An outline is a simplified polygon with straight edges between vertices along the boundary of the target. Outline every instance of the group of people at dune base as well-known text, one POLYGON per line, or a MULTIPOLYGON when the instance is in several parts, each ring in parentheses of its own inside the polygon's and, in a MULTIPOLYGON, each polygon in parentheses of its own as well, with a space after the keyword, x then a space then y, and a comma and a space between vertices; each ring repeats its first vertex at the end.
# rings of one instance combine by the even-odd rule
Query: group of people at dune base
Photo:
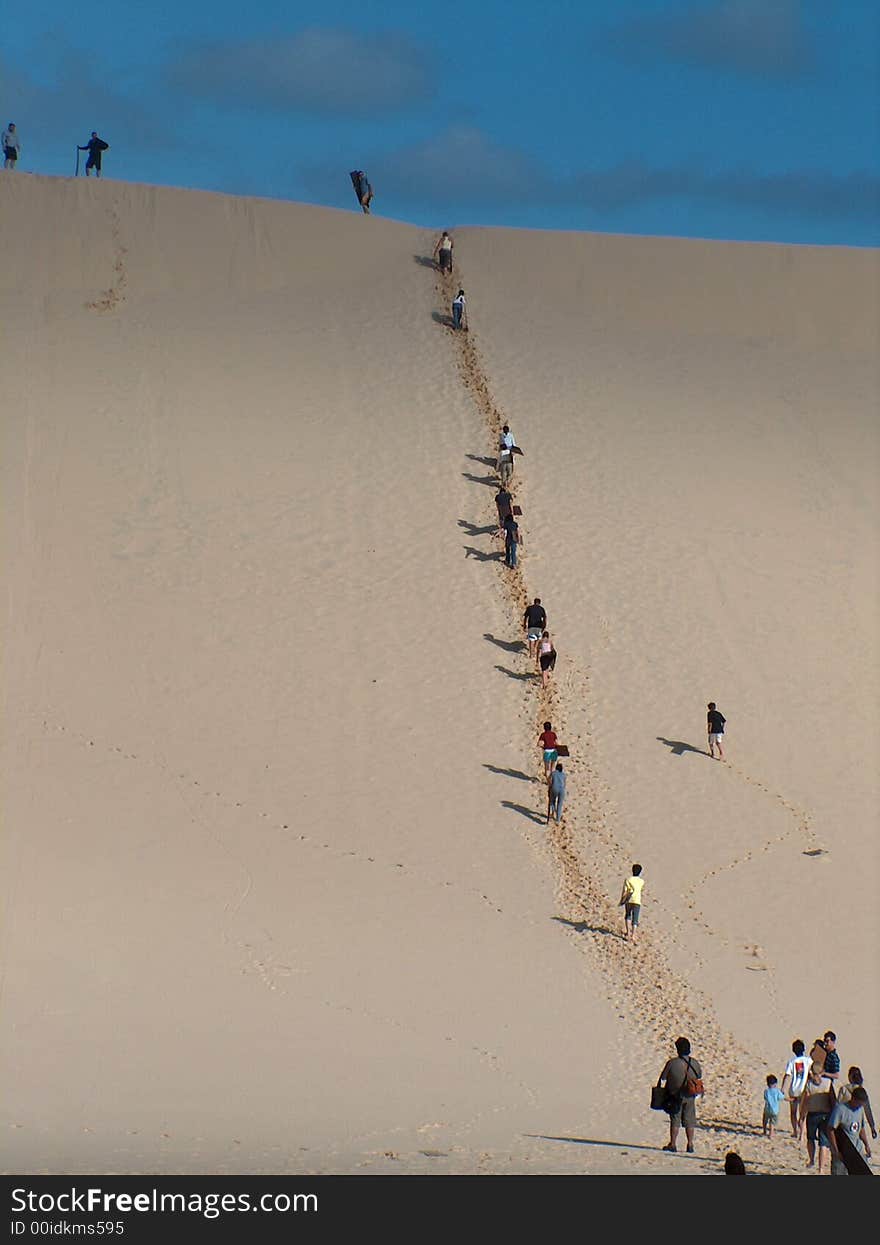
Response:
MULTIPOLYGON (((101 177, 103 152, 109 149, 109 144, 99 137, 96 131, 92 131, 88 144, 77 146, 77 152, 88 151, 89 155, 85 165, 86 177, 94 173, 96 177, 101 177)), ((21 154, 21 145, 15 123, 10 122, 0 137, 4 160, 2 165, 5 170, 15 170, 21 154)), ((77 156, 77 172, 78 170, 78 154, 77 156)))
MULTIPOLYGON (((762 1128, 764 1137, 773 1138, 782 1103, 789 1102, 792 1138, 806 1145, 808 1167, 823 1175, 828 1157, 832 1175, 870 1174, 864 1161, 872 1156, 867 1134, 876 1139, 876 1126, 860 1067, 850 1066, 845 1084, 840 1084, 841 1070, 836 1034, 830 1030, 816 1039, 808 1055, 803 1041, 797 1038, 792 1044, 792 1055, 786 1065, 780 1088, 776 1075, 767 1074, 763 1100, 762 1128)), ((669 1116, 670 1136, 665 1151, 676 1152, 680 1130, 684 1126, 687 1152, 693 1153, 696 1122, 696 1101, 704 1092, 701 1064, 692 1056, 689 1039, 680 1036, 675 1042, 676 1055, 666 1063, 652 1092, 652 1108, 664 1110, 669 1116)), ((746 1174, 742 1159, 732 1151, 725 1160, 725 1174, 746 1174)), ((637 866, 633 866, 633 875, 624 886, 624 903, 631 883, 638 880, 637 866)))

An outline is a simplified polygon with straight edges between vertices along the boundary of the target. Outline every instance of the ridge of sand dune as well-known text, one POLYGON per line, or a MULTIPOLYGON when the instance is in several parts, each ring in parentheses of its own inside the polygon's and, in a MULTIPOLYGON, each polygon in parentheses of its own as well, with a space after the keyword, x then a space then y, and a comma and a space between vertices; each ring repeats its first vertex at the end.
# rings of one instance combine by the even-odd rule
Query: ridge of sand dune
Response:
POLYGON ((853 747, 875 737, 876 485, 872 483, 876 255, 474 230, 456 235, 475 331, 451 340, 440 319, 450 292, 425 272, 426 233, 374 217, 150 187, 19 178, 3 185, 8 226, 22 242, 0 274, 0 305, 17 365, 5 379, 6 750, 8 775, 2 1053, 9 1077, 3 1167, 21 1171, 709 1171, 733 1139, 757 1170, 800 1170, 797 1148, 755 1137, 764 1072, 779 1067, 792 1035, 833 1024, 871 1082, 875 1000, 854 989, 873 968, 873 904, 835 929, 836 968, 819 999, 804 990, 804 957, 821 903, 844 892, 853 856, 876 873, 871 775, 853 747), (525 445, 525 559, 511 589, 500 586, 491 554, 491 496, 472 462, 490 450, 502 410, 525 445), (709 1086, 696 1161, 662 1155, 664 1119, 646 1111, 647 1088, 680 1029, 688 1027, 709 1086), (547 704, 574 745, 567 816, 559 832, 538 824, 535 738, 547 704), (524 584, 546 599, 562 657, 547 700, 523 679, 516 650, 524 584), (649 888, 640 948, 615 938, 621 871, 644 857, 649 888), (706 684, 732 723, 729 769, 696 769, 706 684), (709 463, 718 504, 710 541, 696 538, 691 517, 709 463), (761 696, 783 688, 794 713, 781 732, 761 696), (816 755, 816 715, 829 762, 816 755))

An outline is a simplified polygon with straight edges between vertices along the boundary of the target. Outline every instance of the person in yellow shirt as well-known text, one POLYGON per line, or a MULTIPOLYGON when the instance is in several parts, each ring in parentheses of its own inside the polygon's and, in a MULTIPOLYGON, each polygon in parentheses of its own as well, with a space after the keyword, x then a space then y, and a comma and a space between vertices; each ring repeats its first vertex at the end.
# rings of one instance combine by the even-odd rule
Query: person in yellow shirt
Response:
POLYGON ((636 932, 639 922, 642 892, 644 885, 644 880, 641 876, 642 868, 641 864, 633 864, 631 875, 624 883, 620 901, 620 905, 625 907, 625 936, 628 941, 636 942, 636 932))

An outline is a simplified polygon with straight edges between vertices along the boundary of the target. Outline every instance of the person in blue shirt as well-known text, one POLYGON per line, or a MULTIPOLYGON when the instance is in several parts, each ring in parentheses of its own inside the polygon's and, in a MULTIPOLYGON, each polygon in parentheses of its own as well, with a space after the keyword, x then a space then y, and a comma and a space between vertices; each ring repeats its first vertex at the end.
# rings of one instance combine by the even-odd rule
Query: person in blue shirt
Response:
POLYGON ((768 1075, 766 1079, 767 1087, 764 1092, 763 1131, 765 1136, 772 1138, 774 1128, 777 1124, 780 1104, 785 1101, 785 1096, 779 1088, 776 1076, 768 1075))

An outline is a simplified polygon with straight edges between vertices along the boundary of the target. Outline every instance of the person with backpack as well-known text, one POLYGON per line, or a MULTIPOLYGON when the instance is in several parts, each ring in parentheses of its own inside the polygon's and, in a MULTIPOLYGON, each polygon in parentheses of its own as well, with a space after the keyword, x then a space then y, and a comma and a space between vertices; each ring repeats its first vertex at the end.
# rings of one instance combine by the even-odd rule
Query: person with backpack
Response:
POLYGON ((724 731, 725 719, 716 707, 715 702, 709 702, 707 709, 708 742, 710 757, 714 758, 714 749, 717 745, 719 759, 724 760, 721 743, 724 731))
POLYGON ((20 154, 20 143, 17 133, 15 123, 10 122, 3 132, 1 142, 4 158, 4 169, 14 171, 20 154))
POLYGON ((805 1043, 797 1038, 792 1044, 792 1056, 786 1064, 781 1089, 782 1093, 787 1096, 790 1106, 790 1116, 793 1138, 797 1139, 799 1131, 798 1119, 800 1100, 806 1086, 812 1060, 805 1050, 805 1043))
POLYGON ((703 1094, 702 1071, 700 1064, 691 1055, 691 1047, 688 1038, 680 1037, 675 1040, 676 1056, 667 1061, 659 1077, 658 1084, 666 1084, 666 1100, 664 1108, 670 1118, 670 1141, 663 1147, 664 1151, 677 1152, 677 1139, 683 1125, 686 1133, 686 1152, 694 1153, 694 1139, 696 1120, 696 1099, 703 1094))
POLYGON ((102 154, 109 148, 109 144, 99 137, 96 131, 92 131, 88 144, 78 146, 78 151, 88 151, 89 155, 85 167, 85 175, 90 177, 90 172, 94 170, 96 177, 100 178, 102 174, 102 154))

